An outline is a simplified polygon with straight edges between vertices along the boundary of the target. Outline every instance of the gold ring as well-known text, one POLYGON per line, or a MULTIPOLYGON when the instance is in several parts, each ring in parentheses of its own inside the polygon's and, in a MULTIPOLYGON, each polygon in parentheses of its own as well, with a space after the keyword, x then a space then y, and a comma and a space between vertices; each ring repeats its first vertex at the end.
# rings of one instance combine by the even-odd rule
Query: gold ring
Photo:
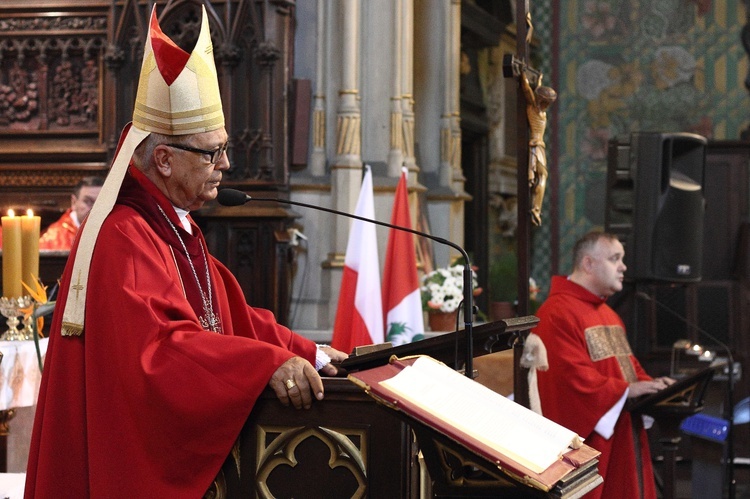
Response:
POLYGON ((290 390, 296 386, 296 383, 291 379, 289 379, 285 381, 285 383, 287 390, 290 390))

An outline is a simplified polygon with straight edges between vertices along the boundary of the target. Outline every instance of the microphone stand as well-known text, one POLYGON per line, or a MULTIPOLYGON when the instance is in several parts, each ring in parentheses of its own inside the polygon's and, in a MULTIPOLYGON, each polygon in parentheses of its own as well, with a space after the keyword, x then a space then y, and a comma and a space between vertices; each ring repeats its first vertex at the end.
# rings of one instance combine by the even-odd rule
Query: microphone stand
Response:
MULTIPOLYGON (((427 238, 451 247, 458 251, 464 259, 463 286, 463 310, 465 329, 465 350, 464 375, 473 380, 473 307, 472 270, 468 254, 462 247, 446 239, 413 229, 359 216, 333 209, 297 201, 293 201, 284 199, 252 197, 242 192, 245 197, 243 204, 248 201, 273 202, 304 207, 347 217, 397 230, 408 232, 418 236, 427 238)), ((226 191, 230 191, 233 189, 221 189, 226 191)))
POLYGON ((728 368, 727 397, 727 407, 725 411, 725 416, 728 422, 727 441, 727 459, 728 499, 735 499, 734 466, 734 445, 733 443, 734 431, 734 362, 732 354, 728 346, 717 338, 689 320, 643 291, 636 292, 636 296, 654 303, 658 306, 683 322, 683 323, 696 330, 710 340, 716 343, 726 352, 729 364, 728 368))

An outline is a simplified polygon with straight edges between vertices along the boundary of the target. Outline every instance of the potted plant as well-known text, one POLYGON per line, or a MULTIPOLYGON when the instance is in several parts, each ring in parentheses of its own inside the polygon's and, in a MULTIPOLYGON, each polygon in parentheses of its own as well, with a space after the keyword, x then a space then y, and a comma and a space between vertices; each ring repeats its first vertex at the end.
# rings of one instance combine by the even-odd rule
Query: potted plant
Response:
MULTIPOLYGON (((456 264, 446 268, 439 268, 425 275, 422 279, 421 291, 422 305, 423 310, 427 312, 431 329, 443 331, 454 330, 459 307, 463 299, 463 279, 464 265, 456 264), (445 321, 441 326, 436 325, 439 320, 445 321)), ((476 274, 472 269, 472 277, 473 293, 476 297, 481 292, 481 288, 476 287, 478 283, 476 274)))
POLYGON ((517 288, 517 282, 518 278, 517 269, 517 261, 515 253, 511 252, 504 252, 490 264, 489 285, 490 311, 490 316, 493 321, 516 316, 515 303, 518 297, 517 288))

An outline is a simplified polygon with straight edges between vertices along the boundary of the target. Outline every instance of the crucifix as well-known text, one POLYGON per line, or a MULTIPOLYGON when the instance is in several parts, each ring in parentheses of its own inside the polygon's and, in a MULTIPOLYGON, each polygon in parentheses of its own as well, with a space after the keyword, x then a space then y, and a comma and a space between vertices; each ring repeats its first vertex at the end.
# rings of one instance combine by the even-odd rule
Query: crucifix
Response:
MULTIPOLYGON (((523 87, 519 85, 517 94, 516 119, 517 148, 516 187, 518 202, 518 226, 516 230, 516 249, 518 261, 518 279, 517 283, 518 301, 516 312, 521 316, 528 315, 529 307, 529 250, 531 235, 529 220, 530 202, 529 175, 529 125, 526 115, 526 110, 522 104, 525 98, 523 87)), ((526 63, 526 56, 533 29, 531 25, 531 15, 529 11, 529 0, 516 0, 516 55, 506 54, 503 58, 503 75, 507 78, 516 78, 522 75, 527 79, 530 74, 532 80, 530 84, 537 83, 541 74, 526 63)))
MULTIPOLYGON (((516 118, 517 140, 517 191, 518 221, 516 234, 517 256, 517 314, 522 317, 529 314, 530 241, 530 222, 536 225, 541 225, 541 209, 547 177, 546 158, 543 136, 546 125, 546 109, 554 100, 555 95, 552 89, 542 91, 544 95, 540 96, 538 90, 541 86, 542 73, 527 64, 527 55, 533 31, 529 9, 529 0, 517 0, 516 5, 516 55, 506 54, 503 60, 503 73, 506 78, 513 78, 519 81, 516 118)), ((528 385, 526 376, 515 376, 514 387, 518 403, 529 408, 528 385)), ((524 343, 522 337, 514 345, 515 364, 519 365, 524 343)))
MULTIPOLYGON (((530 190, 530 207, 529 212, 533 225, 540 226, 542 222, 541 213, 548 172, 544 134, 547 123, 546 109, 556 100, 557 94, 552 88, 540 85, 543 75, 532 68, 527 68, 521 63, 515 60, 511 62, 514 75, 520 80, 520 87, 526 103, 525 109, 529 132, 528 143, 528 165, 527 169, 528 183, 530 190), (532 88, 531 81, 535 81, 532 88)), ((523 147, 520 142, 518 147, 523 147)))
POLYGON ((506 54, 503 60, 503 73, 506 78, 513 78, 519 81, 516 118, 517 138, 517 181, 518 215, 517 243, 518 265, 518 314, 523 315, 528 314, 529 289, 529 266, 530 222, 539 227, 542 222, 541 214, 548 173, 544 137, 547 121, 546 110, 555 101, 557 94, 552 88, 541 85, 543 74, 527 64, 527 55, 533 30, 529 8, 529 0, 516 2, 516 26, 517 32, 516 55, 506 54))

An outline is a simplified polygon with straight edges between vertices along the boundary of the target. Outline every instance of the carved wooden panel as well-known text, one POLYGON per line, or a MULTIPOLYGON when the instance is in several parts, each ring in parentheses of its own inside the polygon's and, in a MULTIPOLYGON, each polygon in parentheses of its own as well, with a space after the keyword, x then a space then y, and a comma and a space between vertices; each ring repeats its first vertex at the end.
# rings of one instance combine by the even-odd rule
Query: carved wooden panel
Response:
POLYGON ((0 190, 3 200, 0 210, 31 208, 46 217, 44 221, 49 223, 68 207, 71 188, 84 176, 104 173, 107 165, 107 148, 103 142, 104 126, 104 54, 108 41, 109 7, 70 2, 57 6, 35 7, 36 1, 28 1, 28 9, 21 8, 17 2, 3 2, 0 8, 0 166, 0 190))
POLYGON ((205 235, 210 252, 230 269, 242 287, 247 302, 255 306, 271 310, 281 324, 288 324, 290 295, 290 248, 287 230, 294 218, 288 211, 282 208, 258 208, 250 206, 231 208, 219 208, 212 210, 210 216, 199 214, 194 217, 205 235))
POLYGON ((366 497, 373 498, 419 498, 418 467, 416 461, 416 448, 409 428, 345 378, 324 378, 325 400, 314 402, 310 410, 296 410, 291 407, 283 407, 270 389, 262 394, 249 417, 240 436, 238 449, 227 460, 220 475, 226 486, 225 497, 315 497, 338 498, 366 497))
POLYGON ((131 118, 151 5, 155 4, 162 28, 183 50, 192 51, 199 30, 201 5, 205 5, 209 20, 227 126, 232 145, 229 152, 233 167, 225 176, 227 182, 239 187, 284 190, 288 182, 289 150, 288 98, 291 75, 294 1, 215 0, 202 2, 125 0, 76 2, 48 0, 41 4, 32 0, 27 11, 19 1, 4 2, 0 7, 0 136, 10 137, 0 152, 0 170, 21 163, 28 170, 35 170, 40 164, 87 163, 104 170, 113 153, 121 129, 131 118))
POLYGON ((96 133, 100 132, 101 52, 106 42, 107 18, 106 11, 64 11, 51 13, 0 13, 0 110, 0 134, 53 131, 76 133, 96 133))

